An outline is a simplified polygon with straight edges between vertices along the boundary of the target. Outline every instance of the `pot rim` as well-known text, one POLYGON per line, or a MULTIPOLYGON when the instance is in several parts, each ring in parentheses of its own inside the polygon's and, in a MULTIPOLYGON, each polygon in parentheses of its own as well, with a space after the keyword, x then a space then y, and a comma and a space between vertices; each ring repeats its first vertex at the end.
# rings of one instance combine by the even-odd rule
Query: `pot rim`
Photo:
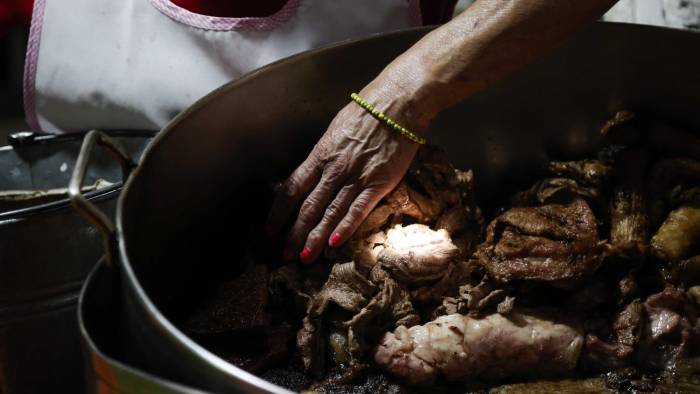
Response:
MULTIPOLYGON (((36 215, 67 209, 72 209, 70 199, 66 193, 65 197, 57 200, 36 205, 4 212, 0 212, 0 222, 9 221, 15 221, 36 215)), ((0 151, 5 151, 21 149, 21 147, 29 147, 37 145, 56 144, 71 142, 81 141, 88 132, 79 132, 81 133, 66 134, 62 135, 56 134, 39 134, 30 142, 27 145, 21 144, 17 147, 10 145, 0 147, 0 151)), ((98 202, 115 197, 119 196, 124 184, 122 180, 107 187, 97 190, 91 192, 85 193, 85 198, 92 202, 98 202)), ((157 131, 133 130, 115 130, 104 132, 111 136, 121 138, 131 138, 136 139, 141 138, 146 140, 157 135, 157 131)))

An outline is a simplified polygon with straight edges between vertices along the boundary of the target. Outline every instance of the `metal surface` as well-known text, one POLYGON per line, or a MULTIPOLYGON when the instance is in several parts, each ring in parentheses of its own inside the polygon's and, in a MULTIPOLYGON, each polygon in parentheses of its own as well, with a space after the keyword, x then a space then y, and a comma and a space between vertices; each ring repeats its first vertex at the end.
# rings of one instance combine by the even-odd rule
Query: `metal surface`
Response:
POLYGON ((123 339, 120 334, 125 324, 123 320, 119 283, 120 279, 118 271, 108 267, 104 260, 96 265, 86 280, 80 295, 78 306, 78 319, 83 349, 86 361, 85 366, 86 388, 87 393, 102 394, 204 394, 204 392, 165 380, 132 367, 123 362, 123 339))
MULTIPOLYGON (((66 195, 48 201, 41 199, 29 200, 23 208, 0 212, 0 394, 62 392, 80 393, 83 388, 82 365, 77 324, 75 317, 77 296, 83 280, 103 253, 100 236, 91 225, 72 208, 66 195)), ((20 144, 14 139, 14 146, 0 147, 0 190, 22 190, 65 188, 84 135, 48 136, 27 133, 20 144)), ((87 198, 112 218, 121 187, 121 168, 118 163, 99 154, 88 172, 86 179, 91 183, 100 178, 116 183, 112 186, 86 194, 87 198)), ((137 132, 113 133, 134 157, 139 157, 153 133, 137 132)))
MULTIPOLYGON (((348 94, 363 87, 392 59, 426 33, 426 28, 383 35, 306 53, 272 64, 210 94, 178 117, 158 136, 127 183, 118 205, 117 227, 126 317, 127 348, 144 367, 170 379, 217 392, 280 392, 284 391, 234 367, 190 340, 168 320, 177 318, 179 294, 192 292, 215 276, 233 272, 241 259, 246 235, 262 227, 272 195, 269 181, 283 179, 303 160, 335 114, 348 102, 348 94)), ((617 109, 628 107, 662 119, 669 119, 686 128, 700 131, 700 50, 700 34, 642 26, 597 23, 554 54, 442 114, 433 124, 428 138, 446 148, 450 160, 460 168, 474 168, 479 199, 488 207, 531 181, 551 158, 575 159, 592 153, 600 142, 597 130, 603 120, 617 109)))
POLYGON ((74 208, 87 219, 97 228, 101 235, 106 258, 107 266, 113 266, 112 256, 116 254, 114 238, 114 232, 115 228, 112 220, 83 195, 83 186, 92 152, 96 144, 103 147, 120 162, 122 169, 122 175, 125 180, 136 165, 127 152, 114 141, 102 132, 93 129, 86 135, 71 177, 68 189, 68 195, 74 208))

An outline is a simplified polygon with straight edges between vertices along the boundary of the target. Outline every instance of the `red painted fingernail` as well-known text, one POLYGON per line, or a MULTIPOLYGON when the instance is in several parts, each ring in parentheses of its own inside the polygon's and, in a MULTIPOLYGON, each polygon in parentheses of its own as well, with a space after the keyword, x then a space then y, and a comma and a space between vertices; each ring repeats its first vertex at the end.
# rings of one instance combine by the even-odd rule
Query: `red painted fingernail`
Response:
POLYGON ((340 234, 339 233, 336 233, 332 234, 329 240, 329 243, 331 247, 336 247, 341 243, 342 239, 340 234))
POLYGON ((296 253, 295 253, 291 250, 285 250, 283 253, 283 259, 287 262, 293 262, 296 258, 296 253))
POLYGON ((310 262, 311 258, 311 255, 312 251, 307 247, 305 247, 299 255, 302 262, 310 262))

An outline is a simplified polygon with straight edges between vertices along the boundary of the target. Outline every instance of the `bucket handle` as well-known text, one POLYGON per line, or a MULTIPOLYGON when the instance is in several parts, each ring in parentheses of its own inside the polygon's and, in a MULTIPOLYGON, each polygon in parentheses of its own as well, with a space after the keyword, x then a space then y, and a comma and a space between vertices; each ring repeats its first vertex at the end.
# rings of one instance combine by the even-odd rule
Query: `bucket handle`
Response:
POLYGON ((96 144, 106 149, 109 154, 121 162, 123 180, 126 180, 136 164, 118 143, 99 130, 92 130, 85 135, 69 184, 68 191, 69 198, 74 208, 97 228, 102 237, 106 263, 110 267, 114 266, 113 258, 116 254, 115 226, 112 220, 82 194, 82 187, 92 153, 96 144))

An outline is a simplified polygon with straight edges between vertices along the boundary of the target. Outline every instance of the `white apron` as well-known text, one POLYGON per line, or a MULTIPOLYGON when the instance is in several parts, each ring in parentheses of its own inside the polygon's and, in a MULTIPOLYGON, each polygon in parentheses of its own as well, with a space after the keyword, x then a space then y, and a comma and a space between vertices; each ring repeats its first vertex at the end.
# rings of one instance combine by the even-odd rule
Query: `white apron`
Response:
POLYGON ((159 129, 181 111, 212 90, 251 71, 281 58, 329 43, 414 26, 420 24, 420 8, 417 0, 289 0, 281 10, 269 17, 239 18, 213 17, 192 13, 165 0, 36 0, 27 52, 24 83, 26 116, 31 129, 52 132, 80 131, 93 128, 112 129, 159 129))

